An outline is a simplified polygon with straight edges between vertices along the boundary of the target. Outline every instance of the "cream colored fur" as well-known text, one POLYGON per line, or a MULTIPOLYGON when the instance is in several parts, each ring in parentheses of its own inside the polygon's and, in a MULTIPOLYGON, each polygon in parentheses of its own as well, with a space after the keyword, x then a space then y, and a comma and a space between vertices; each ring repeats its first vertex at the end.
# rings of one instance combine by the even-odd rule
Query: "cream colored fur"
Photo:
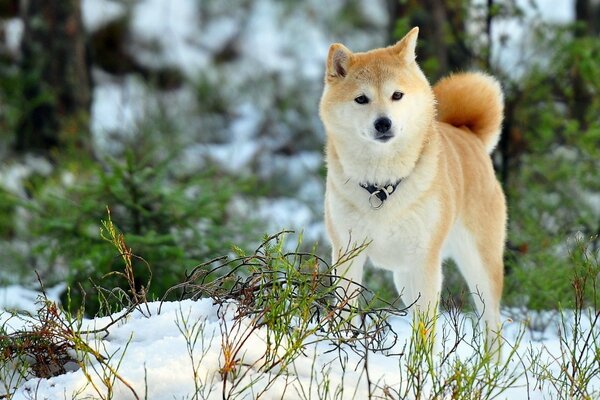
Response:
POLYGON ((503 99, 500 87, 495 78, 479 73, 456 74, 442 80, 432 88, 415 61, 415 51, 418 29, 414 28, 396 45, 363 53, 353 53, 341 44, 333 44, 329 50, 324 90, 320 105, 320 114, 327 133, 326 158, 328 168, 325 201, 325 222, 332 245, 333 262, 337 260, 350 243, 372 242, 360 256, 343 266, 342 274, 356 282, 362 282, 363 266, 368 256, 375 266, 393 271, 395 284, 406 305, 415 302, 417 310, 436 310, 442 286, 442 260, 450 256, 456 261, 472 292, 481 294, 474 300, 489 329, 498 330, 500 323, 499 309, 503 283, 503 253, 505 237, 506 211, 504 195, 494 173, 489 155, 498 141, 503 110, 503 99), (401 179, 401 183, 379 210, 369 206, 369 194, 360 184, 389 184, 401 179), (385 142, 377 140, 374 122, 382 116, 390 119, 393 138, 385 142), (354 100, 362 94, 368 98, 368 104, 359 104, 354 100), (404 93, 400 100, 391 99, 395 90, 404 93))

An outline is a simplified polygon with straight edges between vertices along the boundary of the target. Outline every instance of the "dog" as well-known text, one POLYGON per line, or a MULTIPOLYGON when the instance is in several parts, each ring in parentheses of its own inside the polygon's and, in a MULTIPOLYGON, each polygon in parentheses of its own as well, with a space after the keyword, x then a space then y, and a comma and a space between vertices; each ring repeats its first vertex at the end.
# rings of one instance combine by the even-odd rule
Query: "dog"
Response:
POLYGON ((350 243, 369 243, 365 250, 341 266, 343 278, 358 283, 362 282, 363 267, 368 257, 376 267, 392 271, 395 285, 405 305, 415 304, 413 309, 432 315, 437 312, 442 286, 442 261, 448 257, 454 259, 474 296, 476 307, 490 333, 500 330, 500 305, 504 274, 503 257, 507 219, 505 197, 494 172, 490 155, 499 140, 503 115, 503 94, 500 84, 491 76, 477 72, 458 73, 444 78, 432 87, 416 62, 415 50, 419 28, 414 28, 394 45, 355 54, 339 42, 330 46, 327 58, 325 80, 319 111, 326 133, 325 154, 327 169, 324 215, 326 228, 332 247, 332 262, 337 264, 350 243))

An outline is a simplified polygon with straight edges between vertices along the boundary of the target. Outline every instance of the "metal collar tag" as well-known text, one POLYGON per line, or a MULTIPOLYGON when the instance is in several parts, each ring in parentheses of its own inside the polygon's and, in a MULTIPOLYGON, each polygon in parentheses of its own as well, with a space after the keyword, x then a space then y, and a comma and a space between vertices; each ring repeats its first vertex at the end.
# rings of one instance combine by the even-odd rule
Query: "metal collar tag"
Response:
POLYGON ((399 181, 394 184, 389 184, 381 186, 377 185, 371 185, 361 184, 359 185, 370 193, 369 199, 369 204, 371 208, 376 210, 380 209, 388 198, 395 190, 401 181, 399 181))

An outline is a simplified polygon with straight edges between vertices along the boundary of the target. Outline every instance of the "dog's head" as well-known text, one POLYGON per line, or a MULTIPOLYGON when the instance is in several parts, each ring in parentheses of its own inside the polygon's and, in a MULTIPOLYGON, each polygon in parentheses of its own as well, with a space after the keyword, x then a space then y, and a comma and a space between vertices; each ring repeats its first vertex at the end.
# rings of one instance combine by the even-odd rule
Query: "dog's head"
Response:
POLYGON ((434 99, 430 85, 415 60, 415 50, 418 33, 418 28, 413 28, 404 38, 392 46, 363 53, 354 53, 341 44, 332 44, 329 50, 326 69, 325 86, 320 105, 320 114, 329 135, 336 141, 386 152, 391 149, 417 145, 432 120, 434 113, 434 99))

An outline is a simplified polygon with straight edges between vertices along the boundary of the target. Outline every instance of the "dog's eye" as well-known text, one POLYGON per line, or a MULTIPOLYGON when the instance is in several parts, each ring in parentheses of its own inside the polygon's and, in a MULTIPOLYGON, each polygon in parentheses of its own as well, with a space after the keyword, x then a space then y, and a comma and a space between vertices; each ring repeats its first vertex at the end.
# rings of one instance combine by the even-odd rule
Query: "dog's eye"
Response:
POLYGON ((395 91, 392 95, 391 99, 394 101, 401 100, 404 95, 405 94, 399 91, 395 91))
POLYGON ((369 98, 368 97, 364 95, 360 95, 354 99, 355 102, 362 105, 362 104, 366 104, 369 102, 369 98))

